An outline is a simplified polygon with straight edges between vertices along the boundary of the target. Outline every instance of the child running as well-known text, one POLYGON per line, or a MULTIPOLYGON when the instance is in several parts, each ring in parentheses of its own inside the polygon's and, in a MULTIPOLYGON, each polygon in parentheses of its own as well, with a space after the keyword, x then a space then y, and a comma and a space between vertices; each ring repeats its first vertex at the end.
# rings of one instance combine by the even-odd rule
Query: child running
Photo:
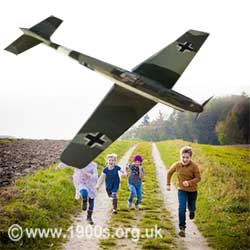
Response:
POLYGON ((98 180, 98 181, 96 186, 98 190, 99 188, 105 178, 106 193, 107 191, 108 196, 112 199, 113 209, 113 213, 117 215, 117 207, 118 205, 117 194, 119 187, 120 182, 119 171, 122 175, 126 175, 126 171, 122 170, 120 166, 116 165, 117 157, 117 155, 112 153, 113 154, 108 154, 106 158, 106 162, 107 166, 103 169, 102 173, 98 180))
POLYGON ((192 160, 192 147, 186 146, 180 149, 180 161, 173 164, 168 171, 167 176, 167 190, 170 191, 170 184, 171 178, 174 172, 178 173, 177 174, 178 180, 178 189, 179 211, 179 227, 180 231, 179 234, 181 237, 185 237, 186 219, 186 206, 188 203, 189 214, 189 218, 192 220, 195 216, 196 205, 197 193, 197 183, 201 180, 198 166, 192 160))
MULTIPOLYGON (((96 183, 98 178, 97 165, 96 163, 92 162, 82 169, 74 168, 73 181, 76 190, 75 199, 80 199, 78 198, 82 197, 82 210, 87 211, 87 220, 90 224, 94 224, 92 217, 93 212, 94 208, 94 200, 96 196, 96 183), (89 206, 87 210, 87 202, 89 206)), ((65 167, 67 167, 67 165, 63 163, 61 163, 56 167, 59 169, 65 167)))
POLYGON ((128 199, 128 208, 131 208, 134 196, 137 196, 137 200, 135 202, 135 209, 138 210, 139 208, 139 204, 141 203, 142 197, 142 180, 144 177, 144 170, 142 166, 142 162, 143 160, 141 156, 139 155, 135 155, 133 158, 133 164, 129 165, 125 168, 130 170, 130 174, 128 178, 128 186, 130 191, 130 195, 128 199))

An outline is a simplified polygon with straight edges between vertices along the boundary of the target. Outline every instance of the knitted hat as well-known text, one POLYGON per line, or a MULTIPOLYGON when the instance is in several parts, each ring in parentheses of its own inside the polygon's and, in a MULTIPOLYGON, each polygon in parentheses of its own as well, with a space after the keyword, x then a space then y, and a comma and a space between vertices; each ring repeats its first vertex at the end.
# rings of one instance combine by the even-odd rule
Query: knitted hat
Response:
POLYGON ((133 158, 134 163, 136 161, 142 162, 143 160, 141 156, 139 155, 135 155, 133 158))

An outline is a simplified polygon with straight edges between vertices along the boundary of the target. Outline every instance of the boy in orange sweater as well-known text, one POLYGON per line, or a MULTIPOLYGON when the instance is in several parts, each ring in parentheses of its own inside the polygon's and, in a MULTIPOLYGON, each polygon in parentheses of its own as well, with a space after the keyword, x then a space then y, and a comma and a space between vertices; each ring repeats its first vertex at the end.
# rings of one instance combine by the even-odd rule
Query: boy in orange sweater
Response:
POLYGON ((192 161, 192 147, 186 146, 180 149, 180 161, 173 164, 170 168, 167 173, 167 190, 170 191, 170 184, 171 178, 174 172, 178 173, 177 174, 178 180, 178 189, 179 211, 179 226, 180 230, 179 234, 181 237, 185 237, 186 219, 186 206, 188 203, 189 215, 189 219, 194 219, 195 215, 197 195, 197 183, 201 180, 198 165, 192 161))

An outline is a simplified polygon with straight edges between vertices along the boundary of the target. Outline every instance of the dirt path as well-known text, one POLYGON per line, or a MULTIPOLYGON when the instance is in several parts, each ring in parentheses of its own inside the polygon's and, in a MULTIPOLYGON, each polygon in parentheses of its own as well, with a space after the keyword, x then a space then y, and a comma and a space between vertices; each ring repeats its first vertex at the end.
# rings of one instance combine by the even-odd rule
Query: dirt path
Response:
MULTIPOLYGON (((157 172, 157 177, 161 191, 164 197, 164 203, 166 208, 170 211, 172 218, 173 223, 176 229, 177 234, 178 232, 178 205, 177 192, 176 188, 172 185, 171 187, 171 191, 166 191, 166 168, 160 156, 160 154, 154 142, 152 148, 152 153, 157 172)), ((189 250, 212 250, 208 246, 206 241, 197 228, 197 226, 187 217, 187 222, 186 237, 184 238, 179 237, 178 242, 181 246, 179 247, 189 250)))
MULTIPOLYGON (((74 232, 81 232, 80 230, 85 230, 99 233, 100 229, 105 229, 110 218, 111 214, 111 202, 106 193, 104 183, 100 189, 95 200, 95 207, 93 215, 93 219, 95 223, 94 227, 90 225, 86 222, 86 212, 82 211, 78 216, 73 219, 74 220, 73 224, 74 232), (76 231, 77 229, 78 227, 80 231, 76 231)), ((93 250, 97 250, 99 247, 99 239, 98 235, 92 235, 92 237, 83 236, 83 238, 80 233, 74 233, 73 237, 70 237, 68 241, 63 245, 62 249, 73 250, 86 249, 93 250)), ((127 163, 131 155, 137 146, 135 145, 129 149, 124 155, 119 162, 118 165, 124 167, 127 163)))

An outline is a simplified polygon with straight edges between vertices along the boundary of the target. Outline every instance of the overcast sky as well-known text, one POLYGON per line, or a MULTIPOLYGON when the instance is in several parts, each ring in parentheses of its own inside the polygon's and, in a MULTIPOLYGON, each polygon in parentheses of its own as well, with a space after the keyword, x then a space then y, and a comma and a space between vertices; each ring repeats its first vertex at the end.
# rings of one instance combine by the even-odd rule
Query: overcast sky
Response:
MULTIPOLYGON (((208 32, 211 34, 192 62, 174 87, 176 91, 188 96, 201 103, 212 95, 217 96, 235 94, 240 94, 243 90, 249 93, 250 79, 249 73, 250 43, 250 33, 249 28, 250 18, 248 1, 176 1, 137 1, 133 0, 119 1, 115 0, 97 1, 77 1, 49 0, 36 1, 32 0, 18 1, 9 0, 1 2, 0 17, 1 34, 0 45, 0 62, 1 68, 0 81, 1 87, 0 110, 1 117, 0 124, 0 135, 10 135, 20 138, 42 138, 71 139, 77 132, 101 100, 111 87, 113 83, 102 76, 83 67, 72 60, 43 45, 39 45, 17 56, 2 50, 22 33, 17 27, 30 27, 44 19, 52 14, 65 20, 51 38, 54 42, 129 70, 177 38, 189 29, 195 29, 208 32)), ((173 109, 158 104, 149 114, 153 119, 159 111, 169 112, 173 109)))

